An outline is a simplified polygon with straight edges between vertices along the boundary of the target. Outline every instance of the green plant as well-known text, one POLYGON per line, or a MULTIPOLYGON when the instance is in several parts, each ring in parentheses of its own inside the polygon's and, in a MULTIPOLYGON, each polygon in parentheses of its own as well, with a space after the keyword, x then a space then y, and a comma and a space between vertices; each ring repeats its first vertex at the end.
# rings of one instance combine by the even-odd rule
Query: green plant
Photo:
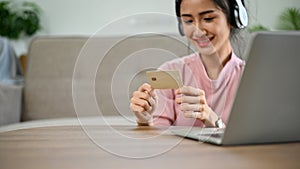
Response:
POLYGON ((279 18, 279 23, 278 28, 282 30, 300 30, 300 10, 296 8, 286 8, 282 13, 279 18))
POLYGON ((12 39, 17 39, 23 35, 27 36, 31 36, 41 29, 40 20, 40 10, 39 6, 32 2, 24 2, 21 4, 15 4, 11 1, 2 1, 4 2, 0 2, 0 35, 12 39))
MULTIPOLYGON (((279 21, 277 25, 277 30, 300 30, 300 10, 296 8, 286 8, 281 14, 278 19, 279 21)), ((270 30, 266 27, 260 24, 259 24, 249 27, 248 30, 249 32, 264 31, 268 31, 270 30)))
POLYGON ((250 32, 264 31, 268 31, 270 30, 266 27, 260 24, 256 24, 258 25, 254 25, 248 28, 249 33, 250 32))

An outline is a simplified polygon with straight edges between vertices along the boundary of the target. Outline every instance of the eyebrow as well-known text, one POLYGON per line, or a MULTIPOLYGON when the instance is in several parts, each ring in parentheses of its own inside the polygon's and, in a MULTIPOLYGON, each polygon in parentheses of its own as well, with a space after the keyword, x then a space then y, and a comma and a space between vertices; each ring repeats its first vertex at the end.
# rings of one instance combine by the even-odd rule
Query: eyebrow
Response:
MULTIPOLYGON (((215 11, 213 10, 209 10, 201 12, 197 15, 201 15, 199 16, 204 15, 209 13, 213 13, 215 11)), ((181 16, 191 17, 193 15, 189 14, 182 14, 181 16)))

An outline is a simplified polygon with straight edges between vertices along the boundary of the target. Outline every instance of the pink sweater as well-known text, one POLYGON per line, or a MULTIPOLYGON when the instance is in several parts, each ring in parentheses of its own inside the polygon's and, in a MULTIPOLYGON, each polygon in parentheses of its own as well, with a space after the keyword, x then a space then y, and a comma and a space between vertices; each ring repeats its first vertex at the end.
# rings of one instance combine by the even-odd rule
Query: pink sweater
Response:
MULTIPOLYGON (((211 80, 208 76, 205 69, 204 65, 198 53, 196 53, 191 55, 180 58, 175 59, 171 61, 167 62, 160 66, 159 70, 179 70, 181 74, 182 80, 184 85, 199 88, 205 91, 207 103, 212 109, 216 113, 222 118, 223 122, 227 122, 234 99, 235 95, 239 82, 241 76, 245 65, 245 62, 239 58, 234 54, 232 54, 231 58, 224 67, 221 72, 217 80, 211 80)), ((155 91, 158 98, 158 103, 153 115, 154 115, 154 125, 159 126, 167 126, 171 125, 180 126, 198 126, 205 127, 201 121, 190 118, 185 118, 183 112, 179 110, 179 105, 174 101, 180 95, 176 95, 173 89, 167 89, 165 90, 157 90, 155 91)))

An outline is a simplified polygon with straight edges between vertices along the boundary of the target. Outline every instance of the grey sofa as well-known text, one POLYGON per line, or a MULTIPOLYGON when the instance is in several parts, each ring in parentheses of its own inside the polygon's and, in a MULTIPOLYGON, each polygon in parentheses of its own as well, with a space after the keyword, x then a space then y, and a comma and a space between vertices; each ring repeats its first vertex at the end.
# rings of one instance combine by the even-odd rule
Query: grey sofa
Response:
POLYGON ((33 40, 30 46, 27 61, 27 69, 25 75, 25 80, 22 109, 22 121, 55 118, 83 116, 124 116, 131 115, 129 108, 129 101, 132 91, 137 89, 137 87, 146 81, 145 74, 145 70, 154 69, 167 60, 185 55, 193 51, 186 46, 185 39, 174 35, 167 35, 149 34, 147 35, 139 35, 127 37, 54 37, 50 36, 38 37, 33 40))

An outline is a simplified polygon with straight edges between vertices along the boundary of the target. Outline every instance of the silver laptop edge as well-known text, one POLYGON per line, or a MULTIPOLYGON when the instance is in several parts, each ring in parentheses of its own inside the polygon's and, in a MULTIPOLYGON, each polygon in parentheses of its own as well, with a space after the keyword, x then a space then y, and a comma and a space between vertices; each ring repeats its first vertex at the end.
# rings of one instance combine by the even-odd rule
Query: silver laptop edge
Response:
POLYGON ((192 134, 195 132, 201 132, 201 128, 193 128, 190 133, 184 134, 184 130, 178 131, 172 131, 176 134, 211 143, 225 145, 256 144, 275 143, 300 141, 300 50, 300 31, 296 32, 260 32, 253 35, 246 51, 247 60, 245 69, 242 77, 240 83, 227 125, 226 129, 222 137, 218 138, 212 137, 210 138, 205 135, 192 134))

